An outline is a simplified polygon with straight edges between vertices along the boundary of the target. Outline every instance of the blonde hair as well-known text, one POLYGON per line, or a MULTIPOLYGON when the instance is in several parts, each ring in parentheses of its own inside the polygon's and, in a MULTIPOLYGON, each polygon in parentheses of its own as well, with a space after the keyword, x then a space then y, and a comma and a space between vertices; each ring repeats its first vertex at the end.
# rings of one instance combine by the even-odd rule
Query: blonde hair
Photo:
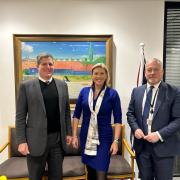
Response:
MULTIPOLYGON (((106 81, 105 82, 106 86, 109 86, 110 84, 110 78, 109 71, 106 65, 102 63, 99 63, 95 64, 92 68, 91 73, 93 74, 94 69, 99 68, 101 68, 105 70, 107 77, 106 81)), ((93 81, 92 83, 94 83, 93 81)))

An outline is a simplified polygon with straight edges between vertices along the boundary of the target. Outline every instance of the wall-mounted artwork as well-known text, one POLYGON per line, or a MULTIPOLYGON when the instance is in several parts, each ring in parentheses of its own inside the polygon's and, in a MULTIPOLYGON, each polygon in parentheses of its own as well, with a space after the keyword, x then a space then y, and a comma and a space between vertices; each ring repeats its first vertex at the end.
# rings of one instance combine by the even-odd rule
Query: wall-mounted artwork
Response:
POLYGON ((78 96, 80 91, 83 87, 91 84, 91 70, 93 65, 97 63, 103 63, 107 65, 111 74, 112 60, 112 35, 23 35, 15 34, 14 37, 15 68, 16 84, 16 95, 17 93, 20 81, 23 81, 38 77, 38 71, 36 65, 36 58, 39 53, 46 52, 52 54, 54 58, 54 66, 55 68, 54 73, 54 77, 63 80, 67 82, 69 92, 70 102, 74 103, 78 96))

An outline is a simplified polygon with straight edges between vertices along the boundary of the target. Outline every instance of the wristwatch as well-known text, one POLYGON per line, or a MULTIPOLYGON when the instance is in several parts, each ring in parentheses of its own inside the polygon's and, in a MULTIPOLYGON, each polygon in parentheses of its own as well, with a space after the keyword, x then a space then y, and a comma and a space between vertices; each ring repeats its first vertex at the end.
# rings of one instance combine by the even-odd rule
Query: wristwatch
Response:
POLYGON ((119 138, 115 138, 114 141, 116 144, 119 144, 119 138))

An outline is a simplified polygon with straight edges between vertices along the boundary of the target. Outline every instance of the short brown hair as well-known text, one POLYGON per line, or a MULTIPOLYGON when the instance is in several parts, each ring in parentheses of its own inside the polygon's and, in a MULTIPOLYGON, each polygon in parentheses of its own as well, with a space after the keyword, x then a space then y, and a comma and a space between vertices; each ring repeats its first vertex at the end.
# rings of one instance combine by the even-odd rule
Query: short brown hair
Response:
POLYGON ((40 53, 37 57, 37 65, 38 67, 41 63, 42 58, 48 58, 48 57, 52 58, 53 61, 53 56, 51 54, 47 53, 40 53))

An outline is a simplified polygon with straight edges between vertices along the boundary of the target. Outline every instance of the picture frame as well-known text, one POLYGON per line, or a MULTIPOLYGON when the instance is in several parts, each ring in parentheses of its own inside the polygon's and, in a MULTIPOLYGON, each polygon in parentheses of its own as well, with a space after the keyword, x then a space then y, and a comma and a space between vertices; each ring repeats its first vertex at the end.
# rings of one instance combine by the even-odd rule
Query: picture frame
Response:
POLYGON ((30 79, 38 77, 38 71, 36 65, 36 58, 39 53, 47 52, 53 55, 55 64, 54 65, 55 68, 53 77, 66 81, 68 86, 69 96, 71 104, 75 104, 78 97, 79 93, 82 88, 91 84, 91 69, 94 64, 98 63, 102 63, 106 64, 109 70, 111 79, 109 84, 112 84, 112 41, 113 35, 84 35, 44 34, 13 34, 14 53, 15 83, 16 98, 17 96, 20 82, 30 79))

